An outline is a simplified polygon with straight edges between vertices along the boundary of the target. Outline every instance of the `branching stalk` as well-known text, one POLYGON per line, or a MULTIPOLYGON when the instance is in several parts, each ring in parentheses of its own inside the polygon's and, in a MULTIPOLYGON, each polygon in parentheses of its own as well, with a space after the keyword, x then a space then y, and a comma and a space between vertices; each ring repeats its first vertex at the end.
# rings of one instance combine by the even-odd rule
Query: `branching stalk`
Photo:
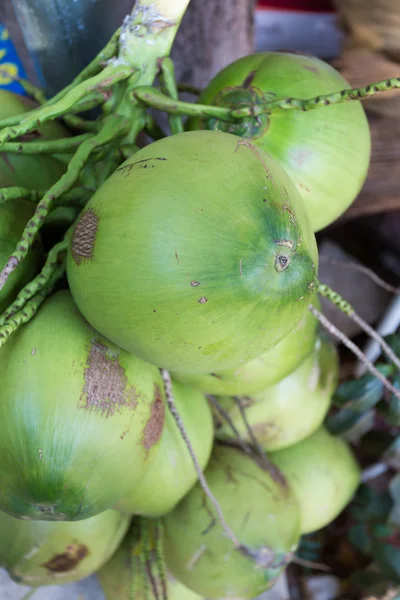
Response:
MULTIPOLYGON (((173 99, 156 89, 149 86, 141 86, 133 90, 133 96, 146 105, 173 115, 182 115, 200 117, 211 117, 220 119, 224 121, 228 121, 232 120, 232 110, 228 108, 210 105, 194 104, 173 99)), ((251 109, 249 108, 246 116, 251 116, 251 109)))
POLYGON ((93 134, 86 133, 84 134, 68 138, 49 140, 26 142, 6 142, 2 147, 2 151, 7 152, 27 155, 42 154, 69 153, 79 147, 81 143, 92 137, 93 134))
POLYGON ((281 109, 286 110, 292 109, 306 111, 325 106, 340 104, 352 100, 364 100, 382 92, 400 88, 400 78, 391 78, 364 86, 359 88, 345 89, 338 92, 322 95, 312 98, 307 99, 289 98, 271 101, 266 103, 265 107, 269 110, 281 109))
POLYGON ((28 223, 14 252, 10 257, 0 274, 0 289, 2 289, 6 283, 10 274, 14 271, 26 256, 44 220, 57 199, 72 187, 78 178, 87 161, 94 150, 125 134, 130 124, 116 116, 110 116, 99 133, 82 143, 74 155, 69 162, 67 171, 46 193, 38 204, 35 213, 28 223))
POLYGON ((365 365, 366 369, 380 381, 386 389, 400 399, 400 391, 390 383, 387 379, 374 365, 371 361, 369 361, 365 355, 356 344, 352 341, 332 323, 317 309, 311 304, 307 307, 318 320, 321 324, 330 334, 341 342, 345 346, 365 365))
POLYGON ((72 225, 65 235, 63 240, 54 246, 50 251, 44 266, 39 274, 22 289, 15 300, 0 316, 0 327, 13 317, 16 313, 24 308, 30 299, 37 295, 41 290, 47 286, 60 264, 60 256, 67 251, 69 240, 72 233, 72 225))
POLYGON ((21 310, 13 314, 10 320, 6 321, 0 328, 0 348, 6 343, 8 339, 18 328, 32 319, 40 306, 48 295, 50 295, 56 284, 63 276, 65 272, 66 265, 65 261, 55 269, 47 284, 33 297, 29 300, 21 310))
POLYGON ((126 79, 131 76, 133 71, 131 67, 117 63, 108 65, 99 75, 95 76, 88 80, 83 82, 63 96, 59 101, 48 105, 43 105, 20 119, 19 123, 12 126, 6 127, 0 131, 0 147, 6 142, 16 138, 38 128, 42 123, 56 118, 70 111, 73 106, 92 92, 108 88, 120 81, 126 79))
MULTIPOLYGON (((0 204, 10 201, 17 200, 22 198, 30 202, 37 204, 47 192, 44 190, 32 190, 21 187, 9 187, 7 188, 0 188, 0 204)), ((81 206, 85 201, 85 195, 92 193, 96 190, 90 190, 85 188, 79 187, 62 194, 60 197, 55 199, 55 205, 72 205, 81 206)))

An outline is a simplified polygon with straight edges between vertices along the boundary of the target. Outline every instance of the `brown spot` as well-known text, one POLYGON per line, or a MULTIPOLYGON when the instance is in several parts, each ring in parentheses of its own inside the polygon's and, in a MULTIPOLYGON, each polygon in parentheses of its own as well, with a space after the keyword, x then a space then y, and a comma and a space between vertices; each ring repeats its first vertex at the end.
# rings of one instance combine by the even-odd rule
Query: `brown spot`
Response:
POLYGON ((132 170, 135 166, 138 168, 147 168, 148 164, 146 164, 150 161, 164 161, 168 160, 164 157, 151 157, 153 158, 141 159, 141 160, 130 163, 120 166, 117 170, 117 171, 121 171, 126 176, 130 175, 130 174, 132 170))
POLYGON ((242 84, 242 87, 246 89, 250 86, 257 72, 258 71, 254 70, 247 75, 242 84))
POLYGON ((76 264, 79 265, 84 261, 90 260, 93 256, 93 252, 98 228, 99 218, 93 209, 89 209, 82 215, 75 228, 72 240, 71 250, 73 258, 76 264))
POLYGON ((283 239, 281 240, 275 241, 275 244, 278 246, 284 246, 289 248, 292 249, 294 248, 294 245, 292 241, 290 240, 283 239))
POLYGON ((304 66, 305 69, 316 74, 319 74, 319 70, 318 67, 312 66, 304 66))
POLYGON ((177 252, 175 249, 175 257, 178 263, 179 264, 180 264, 179 257, 177 252))
POLYGON ((196 287, 200 285, 200 282, 195 281, 191 281, 190 285, 193 287, 196 287))
POLYGON ((198 303, 204 304, 209 300, 206 297, 202 296, 198 301, 198 303))
POLYGON ((242 278, 243 274, 242 266, 243 262, 243 259, 240 259, 239 264, 239 269, 240 275, 242 278))
POLYGON ((42 566, 52 572, 59 573, 71 571, 86 557, 89 555, 89 550, 84 544, 70 544, 66 549, 64 553, 54 555, 50 560, 42 565, 42 566))
POLYGON ((155 385, 154 389, 155 397, 151 406, 151 412, 149 420, 147 422, 143 432, 143 439, 142 444, 146 451, 149 451, 152 446, 158 442, 161 437, 164 426, 165 416, 165 407, 159 386, 155 385))
POLYGON ((118 363, 118 358, 108 347, 97 341, 93 341, 90 350, 84 375, 85 379, 85 385, 81 397, 79 407, 98 412, 107 417, 112 416, 123 407, 134 409, 137 407, 137 397, 135 388, 129 385, 123 367, 118 363))

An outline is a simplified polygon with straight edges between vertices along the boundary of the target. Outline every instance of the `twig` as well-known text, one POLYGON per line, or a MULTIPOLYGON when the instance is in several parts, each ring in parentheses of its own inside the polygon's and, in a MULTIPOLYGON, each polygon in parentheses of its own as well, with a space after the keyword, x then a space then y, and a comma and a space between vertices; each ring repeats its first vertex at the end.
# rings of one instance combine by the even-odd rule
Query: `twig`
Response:
MULTIPOLYGON (((165 369, 161 369, 161 373, 163 380, 168 407, 173 417, 185 443, 192 460, 201 486, 204 492, 214 507, 219 521, 227 536, 231 541, 236 549, 243 550, 244 548, 226 521, 221 507, 218 501, 210 489, 208 485, 203 472, 197 458, 183 422, 175 403, 172 387, 172 381, 169 372, 165 369)), ((246 554, 248 553, 246 548, 246 554)))
POLYGON ((256 450, 259 457, 262 465, 269 473, 274 480, 278 481, 282 484, 287 484, 284 476, 278 468, 272 463, 268 459, 265 451, 261 445, 259 441, 255 435, 253 430, 247 418, 246 412, 240 397, 236 396, 235 395, 234 399, 239 410, 247 431, 252 444, 256 450))
POLYGON ((311 304, 309 304, 308 308, 328 332, 346 346, 366 367, 368 371, 372 374, 382 383, 384 387, 399 399, 400 399, 400 391, 391 384, 384 375, 382 375, 376 367, 367 358, 357 345, 355 344, 332 323, 317 309, 311 304))
POLYGON ((400 296, 400 289, 393 286, 388 283, 381 278, 371 269, 363 265, 360 265, 356 263, 338 260, 327 256, 321 255, 319 258, 321 262, 325 262, 341 268, 345 268, 355 270, 361 272, 367 276, 379 286, 387 291, 400 296))
POLYGON ((378 332, 373 329, 365 320, 356 313, 352 305, 345 300, 336 292, 328 286, 324 284, 318 284, 318 293, 329 300, 337 308, 352 320, 373 339, 379 344, 384 352, 396 367, 400 370, 400 360, 378 332))
POLYGON ((296 555, 295 554, 292 558, 292 562, 299 565, 304 567, 329 573, 330 572, 332 572, 332 568, 325 564, 316 562, 301 558, 296 555))
POLYGON ((244 440, 239 431, 236 427, 228 412, 224 410, 221 405, 215 397, 211 395, 207 395, 207 397, 221 416, 226 422, 231 429, 235 437, 238 441, 242 449, 245 453, 249 455, 253 455, 253 450, 249 444, 244 440))

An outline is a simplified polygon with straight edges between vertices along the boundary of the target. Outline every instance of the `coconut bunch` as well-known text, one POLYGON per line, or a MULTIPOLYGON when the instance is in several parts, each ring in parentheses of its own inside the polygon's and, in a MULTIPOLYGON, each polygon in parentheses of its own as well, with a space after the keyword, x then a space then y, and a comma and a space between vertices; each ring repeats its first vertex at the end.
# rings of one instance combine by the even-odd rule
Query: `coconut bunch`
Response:
MULTIPOLYGON (((27 83, 23 84, 38 104, 32 108, 4 91, 0 97, 0 216, 0 301, 4 303, 0 321, 0 474, 0 520, 6 542, 1 561, 13 578, 31 586, 78 580, 97 571, 109 598, 253 598, 269 588, 295 558, 301 535, 315 532, 334 520, 350 501, 360 481, 360 467, 349 444, 324 426, 338 380, 338 354, 318 323, 363 358, 360 351, 321 314, 318 294, 329 299, 377 340, 395 368, 400 366, 396 352, 360 319, 350 305, 318 279, 318 252, 315 233, 338 218, 353 201, 367 176, 371 137, 360 99, 400 85, 396 78, 351 91, 336 70, 315 58, 285 53, 263 53, 243 58, 219 73, 194 103, 180 102, 169 51, 188 1, 180 0, 167 7, 163 1, 140 2, 99 55, 69 86, 50 100, 27 83), (148 108, 168 113, 170 136, 161 131, 148 108), (84 114, 97 106, 99 117, 89 122, 84 114)), ((400 394, 386 374, 364 359, 370 373, 398 399, 400 394)))

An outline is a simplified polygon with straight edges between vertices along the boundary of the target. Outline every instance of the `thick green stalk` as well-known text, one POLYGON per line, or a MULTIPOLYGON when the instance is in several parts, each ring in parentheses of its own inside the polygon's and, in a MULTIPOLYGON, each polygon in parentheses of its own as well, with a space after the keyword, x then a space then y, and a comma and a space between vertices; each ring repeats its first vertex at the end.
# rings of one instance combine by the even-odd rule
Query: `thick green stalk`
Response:
POLYGON ((288 110, 292 109, 304 111, 308 111, 320 107, 338 104, 352 100, 361 100, 369 98, 381 92, 387 91, 400 88, 400 78, 392 78, 367 85, 363 87, 350 89, 345 89, 341 91, 330 94, 322 95, 313 98, 307 99, 289 98, 267 102, 265 106, 267 113, 271 110, 279 109, 288 110))
POLYGON ((107 144, 118 137, 122 137, 127 132, 130 124, 117 116, 109 116, 103 127, 99 133, 82 143, 74 155, 69 163, 67 171, 46 193, 37 206, 35 213, 28 223, 18 243, 14 252, 10 257, 0 274, 0 290, 4 287, 10 274, 14 271, 26 256, 45 218, 54 204, 56 199, 69 190, 77 180, 81 171, 84 167, 90 156, 96 149, 107 144))
MULTIPOLYGON (((160 91, 150 86, 141 86, 133 89, 133 94, 136 99, 148 106, 171 114, 192 116, 217 118, 229 122, 232 118, 232 110, 228 108, 210 105, 194 104, 186 102, 175 100, 164 94, 160 91)), ((251 114, 250 107, 247 110, 250 116, 251 114)))
MULTIPOLYGON (((123 63, 129 65, 138 71, 138 77, 133 81, 128 83, 126 90, 118 109, 118 113, 128 118, 136 125, 136 129, 142 130, 145 125, 145 107, 136 101, 132 101, 131 90, 139 85, 152 85, 159 69, 159 60, 169 55, 174 40, 183 16, 190 0, 137 0, 130 16, 126 18, 122 28, 120 37, 119 60, 123 63)), ((135 143, 137 134, 133 129, 126 140, 127 146, 135 143)))

